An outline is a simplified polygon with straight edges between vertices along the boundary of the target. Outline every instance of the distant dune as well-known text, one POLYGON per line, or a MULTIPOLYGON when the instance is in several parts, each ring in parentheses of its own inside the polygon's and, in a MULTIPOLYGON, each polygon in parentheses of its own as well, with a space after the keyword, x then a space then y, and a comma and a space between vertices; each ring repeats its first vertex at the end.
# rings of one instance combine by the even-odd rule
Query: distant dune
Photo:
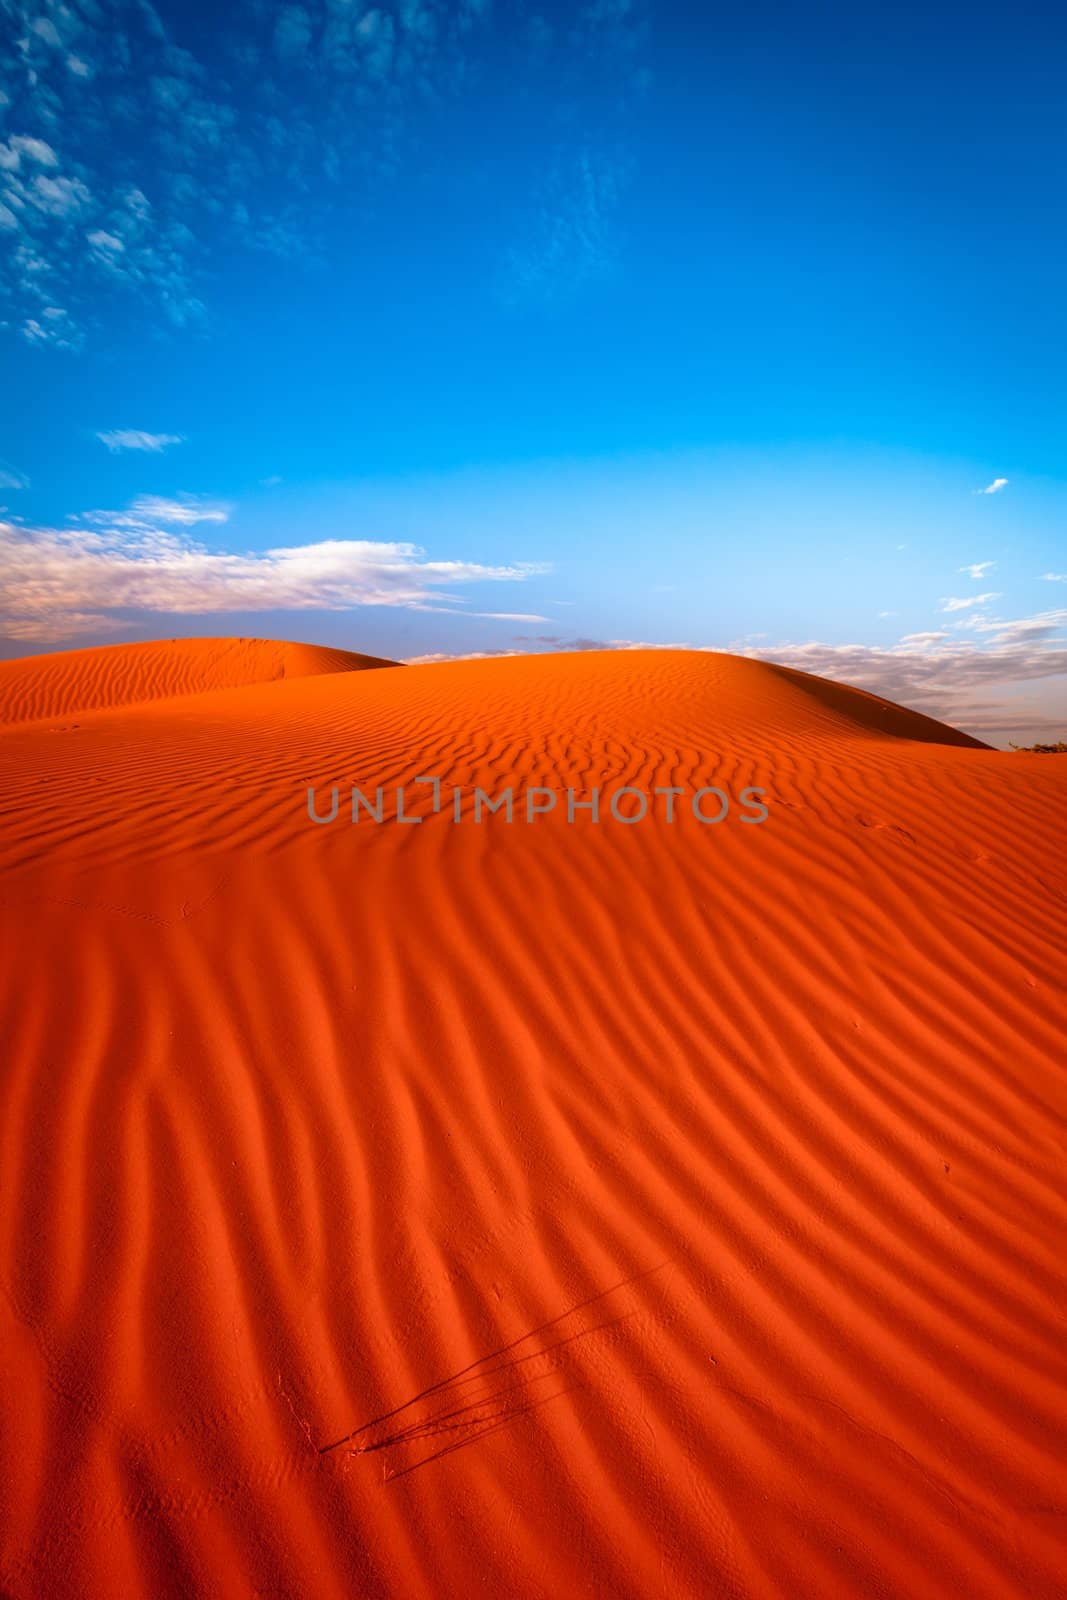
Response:
POLYGON ((0 1172, 0 1591, 16 1600, 219 1597, 559 1600, 598 1596, 765 1600, 1062 1597, 1067 1558, 1065 1277, 1067 1109, 1067 763, 998 751, 870 695, 751 660, 693 652, 590 653, 355 671, 374 659, 267 642, 181 641, 6 664, 0 672, 8 722, 0 737, 4 777, 0 1172), (633 825, 609 814, 619 789, 678 791, 633 825), (473 818, 474 788, 519 796, 515 813, 473 818), (721 824, 701 822, 692 796, 714 785, 731 803, 721 824), (762 789, 767 821, 743 822, 740 794, 762 789), (384 817, 350 822, 353 784, 384 817))
POLYGON ((261 683, 395 665, 388 660, 325 647, 267 640, 226 638, 182 638, 93 649, 80 649, 0 662, 0 723, 8 724, 67 716, 77 712, 132 705, 142 702, 261 683))

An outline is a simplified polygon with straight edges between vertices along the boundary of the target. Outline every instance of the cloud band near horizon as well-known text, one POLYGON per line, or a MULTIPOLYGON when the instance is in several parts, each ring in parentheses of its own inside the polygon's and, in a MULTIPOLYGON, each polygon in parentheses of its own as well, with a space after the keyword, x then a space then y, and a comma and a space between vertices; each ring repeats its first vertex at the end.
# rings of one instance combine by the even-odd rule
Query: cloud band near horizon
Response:
POLYGON ((240 553, 210 549, 185 531, 200 523, 217 524, 227 521, 228 508, 187 497, 173 501, 145 495, 124 511, 84 513, 77 528, 28 528, 0 521, 0 561, 10 580, 0 604, 0 625, 9 639, 58 643, 132 625, 121 615, 128 610, 165 616, 296 610, 336 611, 369 605, 545 621, 534 613, 466 612, 466 598, 449 592, 461 584, 520 582, 549 570, 548 564, 533 562, 491 565, 467 561, 428 559, 422 548, 407 542, 340 539, 240 553))

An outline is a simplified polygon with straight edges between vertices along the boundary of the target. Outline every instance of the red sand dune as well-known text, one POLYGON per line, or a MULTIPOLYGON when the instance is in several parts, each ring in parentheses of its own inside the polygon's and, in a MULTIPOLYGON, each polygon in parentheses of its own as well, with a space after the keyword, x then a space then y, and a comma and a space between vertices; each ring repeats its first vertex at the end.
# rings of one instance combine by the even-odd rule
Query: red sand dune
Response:
MULTIPOLYGON (((984 1597, 1062 1596, 1067 1542, 1064 1196, 1067 761, 999 753, 861 693, 728 655, 642 652, 510 659, 287 679, 89 712, 68 726, 24 725, 0 733, 5 788, 2 997, 0 1590, 17 1600, 179 1596, 392 1597, 984 1597), (466 785, 765 788, 768 822, 701 826, 688 808, 632 826, 563 814, 472 822, 466 785), (396 785, 421 774, 465 787, 463 820, 429 812, 429 786, 407 796, 422 823, 309 823, 306 787, 396 785)), ((116 651, 80 656, 97 698, 143 698, 148 675, 116 651)))
POLYGON ((78 712, 274 681, 395 665, 387 660, 326 647, 256 639, 221 638, 217 639, 177 639, 62 652, 0 662, 0 725, 63 717, 78 712))

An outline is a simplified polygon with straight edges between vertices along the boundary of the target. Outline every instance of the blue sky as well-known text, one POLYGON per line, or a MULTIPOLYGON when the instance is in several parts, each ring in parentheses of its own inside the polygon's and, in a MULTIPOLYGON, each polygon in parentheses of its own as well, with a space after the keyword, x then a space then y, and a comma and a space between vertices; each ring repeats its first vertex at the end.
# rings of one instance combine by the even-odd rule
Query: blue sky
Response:
POLYGON ((811 6, 689 7, 650 0, 583 0, 564 6, 505 0, 301 0, 214 6, 0 1, 0 538, 4 654, 165 635, 237 633, 306 638, 404 658, 648 642, 745 650, 864 684, 1000 741, 1067 733, 1067 478, 1064 425, 1067 121, 1063 108, 1066 26, 1053 6, 811 6))

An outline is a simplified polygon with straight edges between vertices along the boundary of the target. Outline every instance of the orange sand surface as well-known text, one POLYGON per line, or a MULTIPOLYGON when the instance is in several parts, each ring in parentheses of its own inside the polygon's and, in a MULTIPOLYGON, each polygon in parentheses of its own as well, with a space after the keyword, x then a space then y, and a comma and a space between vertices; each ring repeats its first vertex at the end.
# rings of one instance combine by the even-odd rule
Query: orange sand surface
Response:
POLYGON ((590 653, 352 671, 369 659, 253 642, 196 641, 10 662, 0 674, 11 720, 0 736, 3 775, 0 1196, 0 1592, 14 1600, 159 1597, 777 1597, 1062 1596, 1067 1560, 1065 1229, 1067 759, 999 753, 877 698, 751 660, 691 652, 590 653), (503 788, 764 787, 768 821, 701 826, 687 805, 630 826, 580 813, 472 820, 471 787, 503 788), (423 774, 444 780, 440 814, 427 785, 407 789, 414 824, 346 820, 349 786, 392 788, 423 774), (341 818, 322 827, 307 819, 308 784, 323 807, 341 785, 341 818))
POLYGON ((0 725, 59 717, 84 710, 128 706, 140 702, 292 678, 396 665, 382 659, 336 649, 276 641, 224 638, 216 639, 181 639, 73 651, 0 662, 0 725))

